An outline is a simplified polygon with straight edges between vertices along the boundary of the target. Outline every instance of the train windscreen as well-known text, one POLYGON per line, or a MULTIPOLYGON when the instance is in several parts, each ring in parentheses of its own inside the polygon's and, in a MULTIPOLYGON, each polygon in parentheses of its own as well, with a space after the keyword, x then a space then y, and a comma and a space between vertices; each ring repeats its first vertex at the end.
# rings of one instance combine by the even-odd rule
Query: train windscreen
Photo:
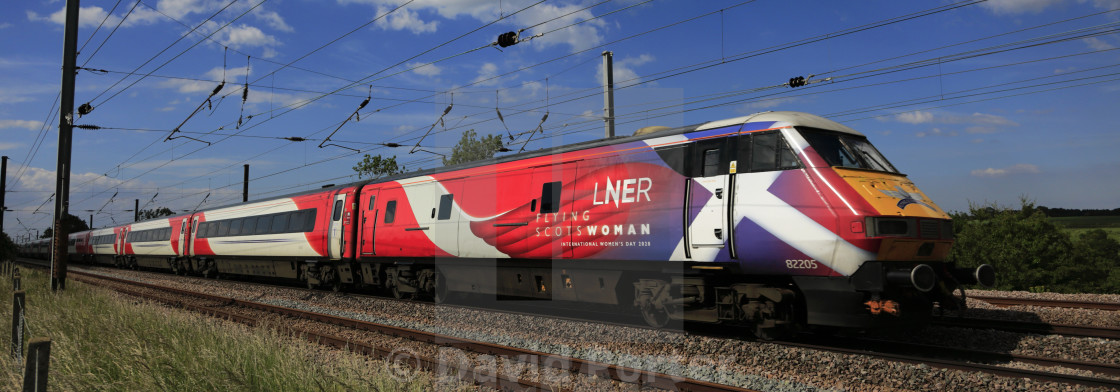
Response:
POLYGON ((870 144, 864 137, 810 128, 797 128, 802 135, 819 155, 831 166, 845 167, 894 173, 898 173, 897 169, 870 144))

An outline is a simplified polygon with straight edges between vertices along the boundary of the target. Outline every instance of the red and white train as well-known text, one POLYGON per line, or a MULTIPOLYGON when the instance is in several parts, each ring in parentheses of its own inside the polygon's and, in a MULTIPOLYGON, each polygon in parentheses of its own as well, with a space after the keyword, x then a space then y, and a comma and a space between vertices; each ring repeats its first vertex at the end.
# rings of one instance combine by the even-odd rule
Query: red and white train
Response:
POLYGON ((935 305, 953 308, 961 305, 952 292, 964 284, 992 284, 992 268, 960 269, 945 261, 954 238, 950 217, 920 191, 856 130, 820 117, 800 112, 767 112, 678 128, 645 128, 632 136, 590 142, 338 186, 71 235, 71 259, 206 275, 227 274, 290 279, 325 288, 377 287, 401 296, 421 296, 441 301, 457 293, 493 294, 505 298, 551 299, 634 307, 654 326, 682 320, 753 326, 758 336, 773 337, 804 326, 876 327, 926 319, 935 305))

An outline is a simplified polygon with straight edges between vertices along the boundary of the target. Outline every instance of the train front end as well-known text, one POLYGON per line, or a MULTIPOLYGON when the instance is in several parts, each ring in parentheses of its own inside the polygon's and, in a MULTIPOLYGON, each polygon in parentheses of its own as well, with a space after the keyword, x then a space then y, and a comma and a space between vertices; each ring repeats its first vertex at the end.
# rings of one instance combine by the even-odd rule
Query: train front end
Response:
POLYGON ((834 220, 835 247, 830 255, 825 256, 830 271, 822 274, 794 274, 792 278, 805 301, 806 323, 810 325, 859 328, 924 323, 930 316, 934 305, 947 309, 963 307, 963 298, 954 293, 963 286, 977 284, 991 287, 996 276, 990 266, 969 269, 959 268, 947 261, 954 240, 952 222, 949 216, 891 164, 862 134, 843 125, 815 116, 803 115, 783 132, 802 160, 807 177, 828 205, 829 217, 813 217, 818 221, 834 220))

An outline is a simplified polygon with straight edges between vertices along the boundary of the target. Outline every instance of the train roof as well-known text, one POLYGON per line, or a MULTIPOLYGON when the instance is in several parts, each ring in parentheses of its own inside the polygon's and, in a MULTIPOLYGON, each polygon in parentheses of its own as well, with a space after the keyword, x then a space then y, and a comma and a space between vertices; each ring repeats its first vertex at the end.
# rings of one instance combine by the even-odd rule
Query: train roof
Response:
MULTIPOLYGON (((382 182, 428 175, 436 173, 466 169, 476 167, 503 163, 542 156, 661 137, 738 125, 755 122, 776 122, 775 126, 802 126, 823 129, 860 136, 865 136, 856 130, 831 120, 808 113, 791 111, 767 111, 740 117, 677 127, 661 129, 651 132, 628 136, 618 136, 608 139, 599 139, 507 155, 450 166, 446 166, 379 178, 375 180, 363 180, 337 185, 332 184, 316 189, 303 191, 251 201, 249 203, 280 199, 362 185, 375 181, 382 182)), ((205 210, 221 209, 247 203, 237 203, 207 208, 205 210)))

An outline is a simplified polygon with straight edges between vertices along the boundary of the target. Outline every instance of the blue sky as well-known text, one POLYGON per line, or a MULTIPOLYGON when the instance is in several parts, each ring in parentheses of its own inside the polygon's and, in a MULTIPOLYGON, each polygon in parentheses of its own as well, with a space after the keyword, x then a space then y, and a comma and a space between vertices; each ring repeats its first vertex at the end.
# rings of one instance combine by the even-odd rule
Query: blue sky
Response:
MULTIPOLYGON (((75 123, 102 126, 102 130, 75 129, 70 212, 102 226, 130 221, 135 198, 145 208, 191 209, 240 201, 242 165, 251 165, 250 198, 262 198, 356 180, 351 167, 365 154, 396 155, 409 169, 434 167, 465 130, 515 136, 508 147, 534 149, 602 138, 601 51, 614 52, 618 135, 649 125, 678 126, 772 110, 799 110, 825 116, 864 132, 889 159, 946 210, 966 210, 970 202, 1015 205, 1023 195, 1049 207, 1117 208, 1120 200, 1120 153, 1120 0, 994 0, 980 2, 628 0, 601 1, 275 0, 86 0, 80 30, 76 102, 93 104, 93 111, 75 123), (502 32, 523 29, 522 43, 502 49, 487 46, 502 32), (806 76, 811 84, 795 89, 782 85, 794 76, 806 76), (207 103, 209 93, 224 80, 224 88, 207 103), (371 102, 343 124, 368 96, 371 102), (426 151, 408 152, 431 129, 420 144, 426 151), (164 141, 182 123, 176 139, 164 141), (408 147, 388 148, 381 143, 399 143, 408 147)), ((10 156, 5 231, 18 237, 49 226, 57 146, 57 108, 52 108, 59 91, 64 1, 18 1, 0 18, 0 154, 10 156)))

